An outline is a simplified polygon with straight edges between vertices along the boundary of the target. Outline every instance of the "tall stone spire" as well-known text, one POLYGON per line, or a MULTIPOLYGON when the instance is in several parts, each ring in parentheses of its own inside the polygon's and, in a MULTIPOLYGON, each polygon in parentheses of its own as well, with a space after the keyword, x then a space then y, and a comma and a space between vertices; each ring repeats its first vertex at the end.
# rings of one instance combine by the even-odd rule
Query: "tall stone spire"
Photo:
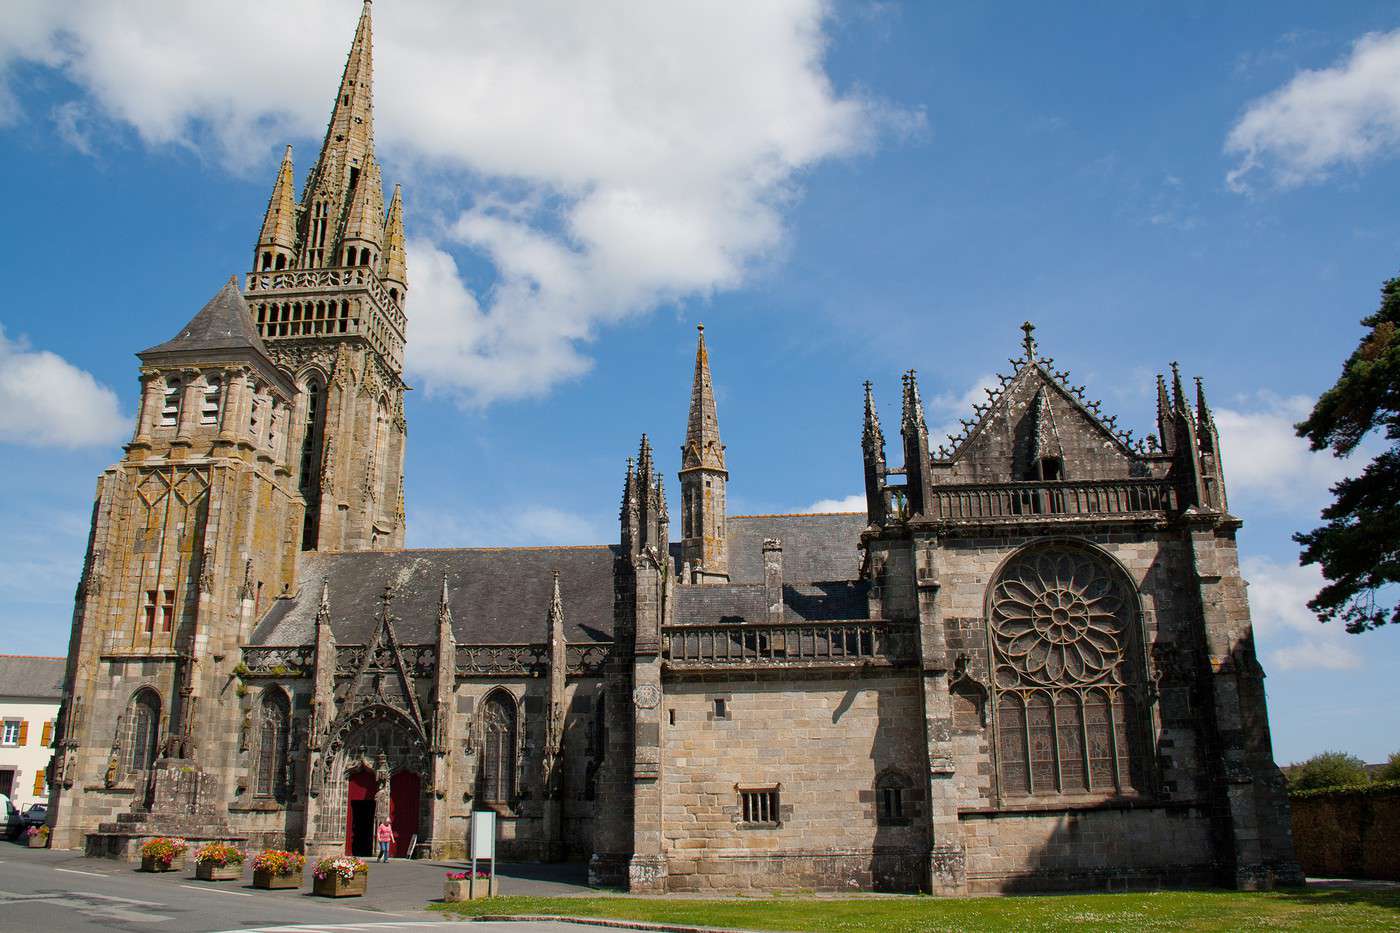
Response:
MULTIPOLYGON (((923 513, 928 498, 931 481, 931 469, 926 421, 917 382, 917 373, 911 369, 903 377, 903 401, 901 423, 901 432, 904 449, 907 506, 909 514, 918 515, 923 513)), ((1028 352, 1033 349, 1033 344, 1028 344, 1028 352)))
POLYGON ((289 144, 285 150, 268 206, 256 249, 254 269, 262 271, 285 268, 293 264, 296 246, 296 204, 294 198, 294 180, 292 154, 292 148, 289 144))
POLYGON ((1175 449, 1175 431, 1172 406, 1168 394, 1165 380, 1162 374, 1157 374, 1157 410, 1158 432, 1163 452, 1172 453, 1175 449))
POLYGON ((717 410, 703 324, 697 326, 698 335, 690 407, 680 473, 682 513, 682 565, 690 570, 685 582, 728 582, 728 572, 725 521, 727 481, 728 477, 717 417, 717 410))
POLYGON ((342 249, 345 254, 340 261, 345 265, 367 265, 378 268, 384 241, 384 211, 382 182, 378 163, 371 155, 366 170, 359 175, 350 196, 350 203, 342 240, 342 249))

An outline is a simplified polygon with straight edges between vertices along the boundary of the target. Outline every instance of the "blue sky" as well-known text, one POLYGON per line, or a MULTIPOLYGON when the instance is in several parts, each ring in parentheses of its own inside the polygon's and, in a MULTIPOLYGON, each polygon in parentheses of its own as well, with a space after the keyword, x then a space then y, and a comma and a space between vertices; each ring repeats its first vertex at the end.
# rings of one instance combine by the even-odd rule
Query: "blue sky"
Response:
MULTIPOLYGON (((1174 360, 1203 377, 1221 419, 1231 506, 1247 523, 1240 536, 1280 762, 1337 747, 1376 761, 1400 747, 1400 718, 1386 671, 1400 662, 1400 632, 1354 636, 1313 623, 1302 604, 1316 585, 1315 571, 1298 568, 1290 533, 1310 526, 1344 465, 1307 453, 1288 428, 1336 376, 1384 279, 1400 270, 1400 14, 1389 4, 1000 4, 705 5, 554 5, 549 15, 500 4, 405 0, 376 7, 376 136, 387 183, 404 183, 410 240, 408 513, 410 546, 581 543, 613 540, 624 459, 647 430, 672 476, 684 427, 696 322, 706 323, 731 474, 730 510, 745 513, 832 507, 860 491, 860 382, 872 379, 883 411, 893 414, 901 370, 918 368, 932 425, 953 423, 1018 346, 1020 321, 1035 320, 1042 347, 1140 435, 1152 425, 1152 377, 1174 360)), ((297 3, 279 29, 275 3, 121 6, 115 2, 7 5, 0 44, 0 192, 11 220, 0 234, 10 297, 0 307, 0 463, 12 492, 1 500, 0 591, 6 652, 63 653, 97 473, 118 458, 137 393, 135 351, 170 337, 231 274, 245 272, 283 144, 295 146, 298 186, 315 154, 359 6, 350 0, 297 3)))

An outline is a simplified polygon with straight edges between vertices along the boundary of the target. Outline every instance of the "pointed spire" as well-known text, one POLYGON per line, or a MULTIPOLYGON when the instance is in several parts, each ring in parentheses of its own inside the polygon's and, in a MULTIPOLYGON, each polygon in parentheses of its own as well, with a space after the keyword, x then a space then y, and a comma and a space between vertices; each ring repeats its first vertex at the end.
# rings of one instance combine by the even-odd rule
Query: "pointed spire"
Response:
POLYGON ((551 637, 557 630, 562 636, 562 628, 564 620, 564 613, 559 579, 561 575, 557 569, 553 571, 553 587, 551 601, 547 617, 548 626, 551 637))
POLYGON ((873 396, 872 383, 867 380, 864 384, 865 395, 864 402, 864 424, 862 436, 862 444, 866 451, 883 451, 885 442, 878 416, 877 410, 873 396))
POLYGON ((319 603, 315 620, 315 625, 318 630, 330 624, 331 620, 329 589, 328 577, 323 576, 319 603))
POLYGON ((370 142, 373 138, 373 115, 372 100, 373 64, 371 0, 364 1, 333 110, 327 137, 327 148, 333 142, 370 142))
POLYGON ((377 160, 371 155, 367 157, 368 164, 367 169, 358 175, 350 200, 350 207, 343 236, 343 242, 358 241, 371 244, 377 254, 382 252, 384 241, 384 215, 382 181, 377 160))
POLYGON ((394 188, 385 226, 384 239, 384 279, 386 284, 399 286, 401 301, 408 288, 406 265, 406 245, 403 221, 403 209, 401 187, 397 183, 394 188))
POLYGON ((724 446, 721 442, 712 379, 702 323, 697 326, 698 333, 692 392, 685 444, 682 450, 682 470, 698 468, 725 470, 724 446))
POLYGON ((913 431, 926 432, 926 426, 923 408, 917 384, 917 375, 915 370, 911 369, 903 376, 904 394, 901 429, 903 433, 909 433, 913 431))
POLYGON ((1174 361, 1170 365, 1172 376, 1172 398, 1173 408, 1176 412, 1184 414, 1188 411, 1185 394, 1180 374, 1178 362, 1174 361))
POLYGON ((636 472, 639 483, 640 491, 644 493, 648 491, 654 474, 652 458, 652 450, 645 432, 641 437, 636 472))
MULTIPOLYGON (((270 199, 258 242, 258 252, 278 247, 290 253, 296 248, 296 206, 294 196, 294 179, 292 155, 292 145, 287 145, 270 199)), ((261 268, 260 262, 254 268, 261 268)))
POLYGON ((450 633, 452 619, 449 601, 448 580, 447 573, 443 574, 438 613, 438 619, 440 627, 446 626, 450 633))
POLYGON ((628 457, 626 463, 626 472, 623 496, 621 506, 621 517, 625 518, 630 508, 635 511, 637 491, 633 457, 628 457))
POLYGON ((662 473, 658 470, 654 475, 654 483, 656 499, 656 515, 661 522, 667 522, 669 517, 662 473))
POLYGON ((1203 450, 1214 453, 1216 432, 1212 414, 1206 399, 1202 380, 1199 376, 1194 378, 1196 390, 1196 415, 1199 434, 1199 442, 1203 450))
POLYGON ((1157 411, 1158 433, 1163 453, 1171 453, 1174 449, 1175 430, 1173 426, 1172 409, 1163 375, 1157 374, 1157 411))

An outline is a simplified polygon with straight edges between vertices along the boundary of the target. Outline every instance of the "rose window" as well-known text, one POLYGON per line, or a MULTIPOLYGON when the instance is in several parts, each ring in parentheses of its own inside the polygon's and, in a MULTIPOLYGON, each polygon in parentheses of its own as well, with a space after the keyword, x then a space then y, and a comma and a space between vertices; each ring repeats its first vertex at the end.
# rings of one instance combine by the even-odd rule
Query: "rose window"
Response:
POLYGON ((992 591, 991 621, 998 658, 998 680, 1001 687, 1024 683, 1048 685, 1089 684, 1113 675, 1121 660, 1129 606, 1121 588, 1102 558, 1062 546, 1018 556, 992 591))

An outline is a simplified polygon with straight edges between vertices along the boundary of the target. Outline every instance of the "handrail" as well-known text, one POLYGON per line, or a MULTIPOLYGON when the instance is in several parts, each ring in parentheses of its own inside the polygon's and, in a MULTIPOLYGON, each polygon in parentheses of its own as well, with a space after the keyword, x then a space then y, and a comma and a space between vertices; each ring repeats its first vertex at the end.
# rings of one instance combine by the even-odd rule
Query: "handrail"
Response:
POLYGON ((1146 515, 1179 511, 1181 501, 1177 484, 1172 480, 1153 478, 1131 478, 1116 480, 1040 481, 958 485, 936 485, 931 488, 926 517, 947 521, 971 521, 991 519, 1022 519, 1033 516, 1146 515))
POLYGON ((663 629, 663 659, 674 664, 821 663, 907 659, 913 656, 912 631, 905 625, 868 621, 835 621, 818 623, 806 622, 755 625, 734 623, 691 626, 669 626, 663 629))

